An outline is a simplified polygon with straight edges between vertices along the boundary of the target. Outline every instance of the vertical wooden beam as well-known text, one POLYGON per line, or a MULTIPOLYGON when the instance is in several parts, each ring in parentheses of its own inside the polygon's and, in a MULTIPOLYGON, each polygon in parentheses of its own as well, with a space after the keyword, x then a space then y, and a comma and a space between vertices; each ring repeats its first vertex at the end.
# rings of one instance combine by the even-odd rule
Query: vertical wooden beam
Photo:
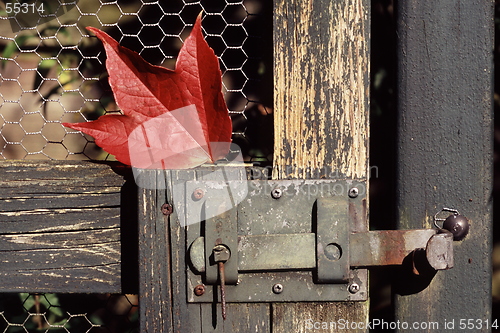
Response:
POLYGON ((279 179, 290 178, 318 178, 317 172, 324 173, 328 169, 345 176, 355 178, 365 178, 367 169, 368 135, 369 75, 369 24, 370 2, 366 0, 328 1, 306 0, 276 0, 275 4, 274 35, 275 43, 274 54, 275 128, 274 177, 279 179))
MULTIPOLYGON (((368 164, 369 48, 369 24, 370 2, 365 0, 329 1, 323 0, 275 0, 274 34, 275 44, 274 54, 275 144, 273 177, 277 179, 337 178, 342 177, 366 179, 368 164)), ((273 332, 307 332, 307 320, 317 322, 333 322, 341 319, 366 323, 368 319, 368 302, 340 302, 336 303, 286 303, 273 305, 273 332)))
MULTIPOLYGON (((140 332, 172 332, 172 309, 170 253, 169 232, 169 219, 161 211, 162 204, 166 203, 165 190, 155 189, 153 185, 148 188, 139 188, 139 216, 138 220, 139 228, 139 276, 140 312, 140 332)), ((163 171, 150 170, 148 179, 151 184, 164 184, 166 175, 163 171)))
MULTIPOLYGON (((227 320, 222 320, 221 307, 220 303, 192 303, 187 301, 187 289, 195 286, 188 286, 186 275, 188 270, 187 247, 192 243, 187 238, 186 228, 201 229, 199 224, 187 225, 184 220, 187 207, 181 203, 186 202, 186 194, 178 188, 174 191, 174 185, 184 187, 186 181, 200 179, 215 180, 211 167, 200 167, 193 170, 149 170, 148 174, 143 174, 145 188, 139 188, 139 247, 140 293, 140 318, 141 332, 149 333, 164 332, 181 333, 185 332, 194 333, 208 332, 215 333, 261 332, 265 333, 270 332, 270 306, 266 303, 229 303, 227 307, 227 320), (174 205, 173 213, 167 217, 161 213, 161 206, 166 202, 174 205)), ((238 175, 239 179, 246 180, 248 174, 243 170, 238 175)), ((206 288, 217 288, 217 286, 207 285, 206 288)))
POLYGON ((493 1, 471 0, 441 0, 431 1, 409 0, 400 2, 398 22, 399 50, 399 144, 398 199, 399 225, 400 229, 432 227, 433 215, 443 207, 455 208, 471 220, 470 233, 464 241, 454 243, 455 267, 448 271, 438 272, 433 279, 415 289, 416 285, 407 282, 397 288, 396 303, 396 319, 410 323, 417 322, 438 322, 442 332, 445 321, 455 323, 455 330, 464 330, 459 327, 460 319, 474 319, 474 332, 486 332, 491 330, 484 320, 490 319, 491 313, 492 190, 492 128, 492 91, 494 24, 493 1))

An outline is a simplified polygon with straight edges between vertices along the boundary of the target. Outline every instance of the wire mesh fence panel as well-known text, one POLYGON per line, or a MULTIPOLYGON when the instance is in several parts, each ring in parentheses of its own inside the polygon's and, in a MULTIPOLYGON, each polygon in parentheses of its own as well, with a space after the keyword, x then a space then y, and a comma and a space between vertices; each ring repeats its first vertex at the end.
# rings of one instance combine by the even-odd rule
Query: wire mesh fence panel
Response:
MULTIPOLYGON (((0 159, 111 160, 115 158, 96 145, 92 137, 62 126, 64 122, 72 123, 96 120, 100 115, 121 113, 109 85, 105 64, 106 57, 102 44, 85 28, 89 26, 106 31, 122 45, 136 51, 148 62, 173 69, 178 52, 189 33, 199 13, 204 11, 202 25, 208 43, 218 56, 223 76, 223 90, 233 124, 233 142, 240 146, 246 161, 264 164, 271 162, 273 142, 272 105, 272 2, 263 0, 210 0, 202 1, 180 0, 158 1, 136 0, 111 1, 103 0, 2 0, 0 4, 0 159)), ((0 294, 0 332, 137 332, 137 295, 0 294)))
POLYGON ((12 0, 1 3, 0 38, 0 155, 5 159, 114 159, 95 144, 92 137, 62 126, 62 121, 71 123, 93 120, 104 114, 120 113, 108 83, 104 65, 105 55, 101 44, 85 27, 92 26, 106 31, 123 45, 137 52, 149 62, 171 68, 175 66, 175 57, 200 11, 204 12, 203 26, 207 41, 219 58, 223 76, 223 89, 233 123, 233 141, 242 147, 246 160, 266 162, 272 154, 272 68, 270 60, 272 44, 270 27, 271 21, 264 18, 271 13, 268 2, 260 0, 164 1, 111 1, 97 0, 81 1, 45 0, 22 2, 12 0))
POLYGON ((78 294, 32 294, 23 293, 19 294, 0 294, 0 331, 5 332, 68 332, 74 333, 87 332, 98 333, 123 332, 138 332, 138 299, 136 295, 78 294))

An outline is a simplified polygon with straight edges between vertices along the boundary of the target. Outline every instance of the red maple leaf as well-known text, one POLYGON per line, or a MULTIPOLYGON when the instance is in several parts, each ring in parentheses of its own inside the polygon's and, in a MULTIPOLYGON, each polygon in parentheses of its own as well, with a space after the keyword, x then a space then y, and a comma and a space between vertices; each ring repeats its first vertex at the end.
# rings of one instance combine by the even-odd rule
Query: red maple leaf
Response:
POLYGON ((208 45, 202 35, 200 13, 190 34, 179 53, 175 70, 153 65, 147 62, 137 53, 119 45, 117 41, 99 29, 88 27, 103 43, 107 54, 106 66, 109 76, 109 82, 122 115, 103 115, 94 121, 79 123, 63 123, 63 125, 81 131, 94 137, 96 144, 114 156, 118 161, 139 168, 177 169, 194 167, 207 162, 213 162, 227 155, 231 139, 231 122, 222 93, 221 73, 218 60, 213 51, 208 45))

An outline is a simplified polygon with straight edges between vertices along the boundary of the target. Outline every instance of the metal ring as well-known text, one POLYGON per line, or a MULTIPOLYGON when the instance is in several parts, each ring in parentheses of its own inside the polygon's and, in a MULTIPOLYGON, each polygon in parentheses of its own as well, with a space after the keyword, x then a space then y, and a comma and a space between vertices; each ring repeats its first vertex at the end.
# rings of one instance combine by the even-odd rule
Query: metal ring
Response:
POLYGON ((437 217, 441 212, 445 211, 454 213, 454 215, 459 215, 459 214, 458 210, 452 208, 448 208, 444 207, 434 215, 434 224, 437 229, 441 229, 443 228, 439 226, 437 222, 440 221, 444 221, 447 219, 443 218, 439 218, 437 217))

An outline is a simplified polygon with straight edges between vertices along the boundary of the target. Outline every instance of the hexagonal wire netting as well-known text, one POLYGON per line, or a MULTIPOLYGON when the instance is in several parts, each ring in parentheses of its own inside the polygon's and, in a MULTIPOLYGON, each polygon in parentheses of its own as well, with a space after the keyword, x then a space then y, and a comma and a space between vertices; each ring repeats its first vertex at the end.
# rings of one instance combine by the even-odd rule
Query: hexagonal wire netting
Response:
POLYGON ((70 332, 74 333, 87 332, 108 332, 138 332, 138 302, 137 295, 75 294, 22 294, 0 294, 0 331, 5 332, 70 332))
MULTIPOLYGON (((1 81, 0 90, 0 156, 5 159, 114 159, 96 145, 91 137, 62 126, 61 122, 80 122, 97 119, 100 115, 119 112, 108 84, 104 66, 105 54, 99 41, 85 30, 86 25, 104 29, 123 45, 137 51, 149 62, 174 68, 176 56, 196 17, 202 9, 205 13, 203 24, 207 41, 219 57, 223 76, 223 88, 234 126, 233 141, 241 146, 247 161, 269 161, 272 149, 272 123, 271 119, 272 87, 271 71, 265 58, 271 55, 269 43, 271 31, 261 34, 267 23, 261 18, 269 1, 259 0, 236 1, 232 0, 191 1, 187 0, 151 1, 142 0, 114 1, 97 0, 75 1, 54 0, 34 1, 35 6, 20 7, 28 13, 8 14, 7 10, 13 11, 12 6, 6 6, 1 17, 0 56, 1 81)), ((19 2, 7 0, 7 4, 19 2)))
MULTIPOLYGON (((119 113, 107 80, 104 51, 100 42, 84 28, 89 25, 106 31, 123 45, 137 52, 149 62, 173 69, 177 54, 198 14, 204 10, 203 27, 207 41, 219 58, 223 76, 223 90, 233 123, 233 141, 240 146, 246 161, 265 163, 270 161, 273 146, 272 103, 272 2, 264 0, 163 0, 159 1, 137 0, 110 1, 104 0, 2 0, 0 4, 0 156, 4 159, 69 159, 114 160, 111 156, 96 145, 92 137, 62 126, 62 122, 79 122, 93 120, 104 114, 119 113)), ((95 332, 106 326, 110 332, 127 331, 115 319, 121 316, 131 323, 136 322, 137 296, 116 296, 94 295, 94 304, 87 295, 75 295, 73 304, 69 295, 37 294, 0 294, 0 328, 7 332, 27 332, 45 330, 67 332, 95 332), (81 304, 89 304, 91 310, 81 308, 81 304)))

